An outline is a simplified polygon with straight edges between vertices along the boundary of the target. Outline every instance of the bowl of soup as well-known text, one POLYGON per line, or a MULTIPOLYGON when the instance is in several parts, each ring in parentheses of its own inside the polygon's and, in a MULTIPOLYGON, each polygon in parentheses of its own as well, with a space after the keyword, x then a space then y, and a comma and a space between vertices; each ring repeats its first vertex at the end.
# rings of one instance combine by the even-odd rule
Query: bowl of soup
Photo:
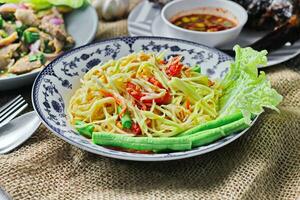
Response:
POLYGON ((233 42, 237 38, 247 21, 248 17, 246 10, 236 3, 226 0, 175 0, 168 4, 162 9, 161 16, 163 25, 166 26, 169 36, 196 42, 212 47, 219 47, 227 43, 233 42))

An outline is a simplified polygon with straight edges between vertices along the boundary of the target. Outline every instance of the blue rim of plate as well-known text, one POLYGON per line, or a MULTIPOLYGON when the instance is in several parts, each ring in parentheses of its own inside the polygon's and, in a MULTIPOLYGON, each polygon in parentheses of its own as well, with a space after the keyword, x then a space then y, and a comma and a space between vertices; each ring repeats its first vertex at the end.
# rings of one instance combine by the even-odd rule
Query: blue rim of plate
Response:
POLYGON ((81 46, 70 50, 64 53, 56 58, 41 71, 36 78, 33 85, 31 94, 32 102, 33 107, 36 112, 44 125, 52 132, 57 136, 69 143, 82 149, 92 153, 108 157, 125 160, 140 161, 164 161, 175 160, 192 157, 210 152, 220 148, 232 142, 237 139, 241 136, 254 124, 258 117, 253 120, 249 128, 239 132, 233 134, 208 145, 197 147, 187 151, 173 152, 169 153, 149 154, 143 154, 124 152, 110 149, 100 146, 96 146, 99 148, 94 148, 91 146, 74 141, 62 135, 55 127, 51 125, 41 112, 36 100, 38 92, 37 84, 38 80, 42 78, 43 74, 47 69, 49 67, 53 67, 58 61, 83 49, 107 43, 113 41, 121 40, 122 41, 130 39, 138 40, 139 39, 150 39, 170 41, 176 41, 181 43, 190 44, 199 47, 222 54, 233 60, 233 58, 226 54, 216 49, 197 43, 184 40, 164 37, 146 36, 139 36, 131 37, 118 37, 99 41, 81 46))

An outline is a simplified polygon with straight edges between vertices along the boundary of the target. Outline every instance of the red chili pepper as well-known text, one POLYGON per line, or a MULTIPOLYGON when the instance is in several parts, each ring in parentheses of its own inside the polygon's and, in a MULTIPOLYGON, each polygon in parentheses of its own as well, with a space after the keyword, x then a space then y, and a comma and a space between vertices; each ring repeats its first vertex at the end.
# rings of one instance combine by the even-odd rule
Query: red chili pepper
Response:
POLYGON ((160 88, 163 88, 163 85, 154 77, 150 77, 148 80, 149 82, 156 86, 160 88))
POLYGON ((177 56, 176 58, 173 58, 173 62, 170 65, 166 70, 166 72, 169 76, 174 77, 179 77, 181 73, 183 66, 182 62, 181 64, 180 62, 180 58, 179 60, 177 56))
POLYGON ((133 123, 131 128, 132 132, 136 135, 141 135, 141 133, 142 133, 139 125, 137 124, 139 123, 133 123))

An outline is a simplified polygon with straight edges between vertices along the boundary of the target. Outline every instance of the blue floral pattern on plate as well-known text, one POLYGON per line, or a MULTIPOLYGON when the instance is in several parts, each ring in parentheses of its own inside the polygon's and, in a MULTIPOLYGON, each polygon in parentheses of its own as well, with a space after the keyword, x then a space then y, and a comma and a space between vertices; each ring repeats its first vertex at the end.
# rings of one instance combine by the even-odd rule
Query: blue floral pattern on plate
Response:
POLYGON ((229 64, 232 60, 232 58, 217 50, 198 44, 186 41, 174 39, 157 37, 124 37, 107 40, 84 46, 74 49, 57 58, 44 69, 39 74, 33 86, 32 95, 33 104, 36 111, 43 122, 52 132, 66 141, 74 145, 93 153, 110 157, 129 160, 150 161, 154 161, 171 160, 184 158, 202 154, 221 147, 241 136, 245 131, 230 136, 209 145, 196 148, 190 151, 148 155, 129 153, 117 151, 93 144, 90 140, 79 135, 73 129, 68 123, 67 118, 67 109, 69 100, 75 91, 80 85, 80 78, 90 69, 94 66, 112 59, 116 59, 134 52, 142 51, 151 52, 159 52, 164 51, 167 57, 173 55, 179 54, 184 56, 183 62, 192 66, 198 64, 202 67, 202 72, 213 78, 221 79, 228 70, 229 64))

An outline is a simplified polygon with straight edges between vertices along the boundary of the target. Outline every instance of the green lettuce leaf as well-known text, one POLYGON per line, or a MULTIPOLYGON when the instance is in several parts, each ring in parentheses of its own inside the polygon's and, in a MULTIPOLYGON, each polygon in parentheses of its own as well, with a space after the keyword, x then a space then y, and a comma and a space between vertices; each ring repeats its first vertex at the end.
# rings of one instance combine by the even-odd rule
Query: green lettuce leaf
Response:
POLYGON ((244 116, 248 123, 250 123, 252 115, 259 115, 264 111, 264 107, 279 111, 276 107, 282 100, 283 97, 275 90, 271 88, 271 85, 264 72, 258 73, 257 66, 263 66, 267 64, 267 51, 263 51, 259 52, 254 50, 251 48, 242 48, 238 45, 234 47, 236 54, 235 62, 231 64, 229 71, 221 82, 221 84, 224 88, 224 94, 220 100, 220 104, 219 117, 223 117, 237 112, 242 112, 244 116))
POLYGON ((0 3, 28 3, 32 5, 35 9, 43 9, 48 8, 52 6, 68 6, 75 9, 81 7, 87 3, 88 3, 88 0, 0 0, 0 3))

